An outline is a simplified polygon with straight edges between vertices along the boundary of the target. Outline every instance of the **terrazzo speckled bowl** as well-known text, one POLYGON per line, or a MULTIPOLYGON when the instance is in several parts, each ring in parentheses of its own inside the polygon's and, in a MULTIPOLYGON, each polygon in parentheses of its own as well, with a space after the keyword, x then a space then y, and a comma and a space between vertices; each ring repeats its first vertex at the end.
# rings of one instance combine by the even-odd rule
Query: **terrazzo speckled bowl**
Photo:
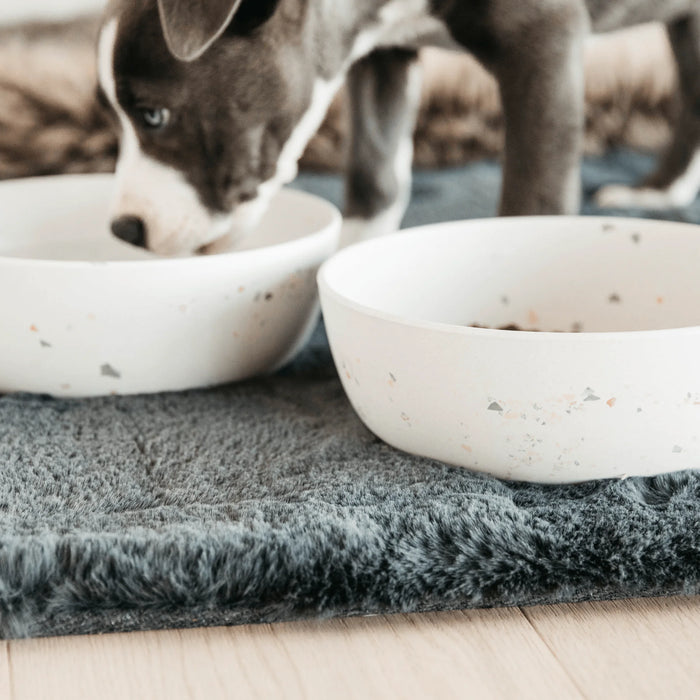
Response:
POLYGON ((322 266, 319 275, 322 308, 336 366, 353 407, 370 430, 396 448, 509 479, 558 483, 661 473, 700 466, 700 230, 698 226, 649 220, 546 217, 475 220, 424 227, 344 249, 322 266), (545 333, 496 330, 511 324, 545 333))
POLYGON ((0 392, 26 391, 68 396, 158 392, 214 385, 268 372, 287 362, 304 344, 318 319, 317 268, 337 247, 341 216, 331 205, 313 196, 290 190, 279 193, 247 250, 203 257, 162 259, 121 242, 108 234, 107 217, 113 177, 92 175, 51 177, 0 183, 0 392))

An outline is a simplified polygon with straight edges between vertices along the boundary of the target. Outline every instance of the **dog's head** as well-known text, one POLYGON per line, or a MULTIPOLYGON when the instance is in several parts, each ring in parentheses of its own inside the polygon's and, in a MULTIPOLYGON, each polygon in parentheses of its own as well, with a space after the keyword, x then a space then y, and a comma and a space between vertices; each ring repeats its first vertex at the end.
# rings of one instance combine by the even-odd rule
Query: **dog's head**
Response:
POLYGON ((243 236, 255 226, 275 191, 295 176, 297 160, 320 123, 338 84, 315 61, 313 32, 304 0, 114 0, 107 11, 98 44, 99 93, 117 116, 122 131, 112 227, 116 236, 164 255, 190 254, 226 236, 243 236))

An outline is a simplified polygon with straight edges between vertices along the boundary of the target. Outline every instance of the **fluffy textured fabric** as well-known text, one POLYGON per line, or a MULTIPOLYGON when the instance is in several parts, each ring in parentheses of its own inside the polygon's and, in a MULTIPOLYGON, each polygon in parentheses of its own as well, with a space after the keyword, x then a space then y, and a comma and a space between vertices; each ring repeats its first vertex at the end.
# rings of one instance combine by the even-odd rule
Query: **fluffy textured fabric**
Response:
MULTIPOLYGON (((112 122, 101 112, 94 99, 95 81, 94 47, 97 22, 92 19, 56 25, 32 25, 0 32, 0 179, 39 174, 110 171, 114 166, 117 144, 112 122)), ((590 40, 586 55, 586 151, 598 154, 611 145, 625 145, 652 150, 658 149, 667 139, 675 102, 675 70, 664 31, 658 26, 650 25, 590 40)), ((421 54, 426 76, 415 138, 417 166, 425 167, 455 165, 501 152, 503 129, 497 85, 475 60, 466 55, 427 50, 421 54)), ((307 169, 336 170, 343 166, 347 129, 343 94, 331 106, 327 119, 307 150, 301 165, 307 169)))
MULTIPOLYGON (((691 472, 660 477, 556 487, 507 483, 398 452, 369 434, 352 411, 335 373, 322 330, 294 365, 276 376, 211 390, 143 397, 113 397, 80 401, 21 395, 0 397, 0 636, 12 637, 226 624, 314 617, 509 605, 700 592, 700 475, 691 472)), ((498 166, 486 163, 454 171, 417 175, 408 223, 492 214, 497 200, 498 166)), ((630 181, 651 168, 651 159, 624 152, 585 163, 586 191, 612 179, 630 181)), ((343 188, 339 177, 306 176, 297 185, 337 200, 343 188)), ((673 215, 700 222, 700 201, 673 215)))

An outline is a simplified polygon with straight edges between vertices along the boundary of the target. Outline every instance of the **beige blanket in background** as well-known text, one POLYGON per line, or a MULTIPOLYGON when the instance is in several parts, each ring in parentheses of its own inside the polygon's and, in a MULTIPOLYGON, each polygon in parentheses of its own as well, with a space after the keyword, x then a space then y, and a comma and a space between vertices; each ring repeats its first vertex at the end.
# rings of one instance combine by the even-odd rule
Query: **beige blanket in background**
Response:
MULTIPOLYGON (((0 32, 0 179, 41 174, 112 171, 118 143, 112 126, 95 103, 94 19, 62 25, 33 25, 0 32)), ((675 70, 664 31, 657 25, 647 25, 615 34, 591 38, 586 53, 586 151, 593 154, 616 144, 655 151, 667 140, 675 103, 675 70)), ((420 167, 444 167, 499 153, 504 139, 497 87, 491 77, 469 56, 430 49, 421 53, 426 77, 416 135, 416 165, 420 167)), ((301 165, 307 169, 336 170, 342 167, 347 130, 342 93, 333 105, 324 124, 308 148, 301 165)))

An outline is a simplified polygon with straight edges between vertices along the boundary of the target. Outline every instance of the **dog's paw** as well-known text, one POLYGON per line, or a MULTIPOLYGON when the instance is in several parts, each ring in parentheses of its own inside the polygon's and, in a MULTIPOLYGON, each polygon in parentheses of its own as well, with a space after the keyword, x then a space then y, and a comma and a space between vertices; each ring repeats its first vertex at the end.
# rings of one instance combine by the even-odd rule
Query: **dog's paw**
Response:
POLYGON ((620 185, 608 185, 598 190, 594 197, 595 204, 600 208, 609 209, 651 209, 660 210, 687 206, 693 201, 694 197, 680 196, 671 189, 665 190, 641 187, 637 188, 620 185))
POLYGON ((387 211, 371 219, 356 218, 354 217, 344 219, 341 234, 339 247, 342 248, 367 240, 396 232, 399 228, 401 219, 401 212, 388 210, 387 211))

